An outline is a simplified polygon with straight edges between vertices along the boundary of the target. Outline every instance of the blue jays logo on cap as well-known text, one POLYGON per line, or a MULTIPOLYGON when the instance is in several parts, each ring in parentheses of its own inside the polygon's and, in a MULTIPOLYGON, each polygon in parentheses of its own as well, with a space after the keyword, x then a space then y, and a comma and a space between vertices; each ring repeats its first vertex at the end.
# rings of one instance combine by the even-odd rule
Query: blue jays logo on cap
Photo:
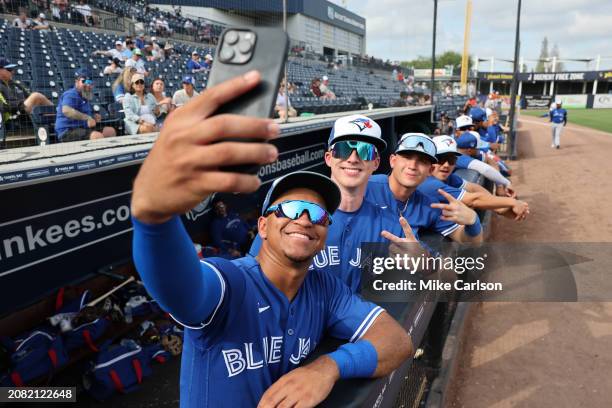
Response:
POLYGON ((354 124, 358 127, 360 131, 362 131, 367 128, 372 128, 372 124, 369 119, 363 118, 357 118, 355 119, 350 121, 349 123, 353 123, 354 124))

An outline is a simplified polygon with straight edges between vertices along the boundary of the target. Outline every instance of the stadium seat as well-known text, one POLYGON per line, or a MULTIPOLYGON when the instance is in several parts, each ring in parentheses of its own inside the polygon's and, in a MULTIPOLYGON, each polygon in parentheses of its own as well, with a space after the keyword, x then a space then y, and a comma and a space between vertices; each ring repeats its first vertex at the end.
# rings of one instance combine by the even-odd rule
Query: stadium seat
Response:
POLYGON ((35 133, 38 145, 42 145, 49 144, 57 142, 57 136, 55 132, 56 108, 53 106, 35 106, 31 115, 31 119, 34 126, 35 133))

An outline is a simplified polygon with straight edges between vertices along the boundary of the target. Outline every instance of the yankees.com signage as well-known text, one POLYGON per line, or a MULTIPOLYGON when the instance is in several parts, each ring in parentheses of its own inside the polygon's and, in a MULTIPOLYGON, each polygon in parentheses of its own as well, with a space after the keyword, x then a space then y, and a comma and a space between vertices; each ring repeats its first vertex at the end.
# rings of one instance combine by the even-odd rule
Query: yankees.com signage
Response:
POLYGON ((594 96, 593 104, 593 108, 612 108, 612 94, 598 94, 594 96))

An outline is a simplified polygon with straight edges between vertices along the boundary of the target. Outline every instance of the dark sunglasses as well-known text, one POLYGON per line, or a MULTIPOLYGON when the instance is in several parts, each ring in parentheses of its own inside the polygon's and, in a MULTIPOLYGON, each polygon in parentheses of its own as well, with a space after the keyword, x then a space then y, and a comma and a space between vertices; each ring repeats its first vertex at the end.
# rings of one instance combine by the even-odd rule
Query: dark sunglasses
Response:
POLYGON ((378 154, 376 147, 370 143, 359 141, 341 141, 334 144, 331 149, 332 157, 344 160, 348 159, 352 154, 353 150, 356 150, 358 156, 361 160, 368 161, 374 160, 378 154))
POLYGON ((457 161, 457 156, 453 154, 451 154, 447 155, 437 156, 439 165, 443 165, 446 161, 450 165, 455 165, 457 161))
POLYGON ((94 82, 90 79, 81 79, 80 82, 86 85, 92 85, 93 83, 94 82))
POLYGON ((267 216, 273 213, 280 218, 288 218, 292 220, 297 220, 305 212, 307 212, 312 224, 326 226, 331 225, 332 221, 332 217, 325 209, 314 203, 301 200, 287 200, 270 207, 264 212, 264 216, 267 216))
POLYGON ((139 85, 144 85, 145 83, 145 81, 143 80, 138 80, 133 83, 139 85))

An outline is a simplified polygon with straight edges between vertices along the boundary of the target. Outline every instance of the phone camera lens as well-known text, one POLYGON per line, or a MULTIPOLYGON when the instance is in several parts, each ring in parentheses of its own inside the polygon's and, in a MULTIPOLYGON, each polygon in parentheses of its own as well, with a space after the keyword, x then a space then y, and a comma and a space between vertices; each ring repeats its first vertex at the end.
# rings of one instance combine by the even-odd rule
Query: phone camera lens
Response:
POLYGON ((228 48, 223 48, 220 53, 220 58, 223 62, 227 62, 231 61, 234 56, 234 51, 232 48, 226 47, 228 48))
POLYGON ((246 41, 242 40, 238 45, 238 48, 241 53, 246 54, 250 52, 252 48, 252 44, 250 41, 246 41))
POLYGON ((236 31, 230 31, 226 33, 225 38, 225 42, 230 45, 234 45, 239 39, 239 35, 238 34, 236 31))

